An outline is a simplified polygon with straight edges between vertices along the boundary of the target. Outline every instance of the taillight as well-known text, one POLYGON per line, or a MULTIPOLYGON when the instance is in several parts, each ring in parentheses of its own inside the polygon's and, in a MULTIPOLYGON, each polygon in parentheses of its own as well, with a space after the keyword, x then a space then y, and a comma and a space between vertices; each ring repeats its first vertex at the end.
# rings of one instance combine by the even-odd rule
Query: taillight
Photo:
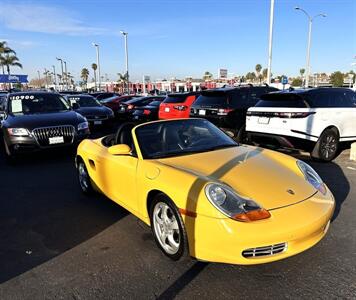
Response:
POLYGON ((128 105, 127 109, 131 110, 132 109, 134 108, 134 105, 128 105))
POLYGON ((188 107, 184 105, 177 105, 173 106, 173 108, 180 111, 184 111, 187 110, 188 107))
POLYGON ((151 111, 146 109, 143 111, 143 114, 147 115, 151 114, 151 111))
POLYGON ((234 110, 232 109, 218 109, 217 115, 226 115, 230 112, 234 110))
POLYGON ((315 112, 275 112, 274 115, 275 117, 284 118, 304 118, 309 116, 310 115, 315 114, 315 112))

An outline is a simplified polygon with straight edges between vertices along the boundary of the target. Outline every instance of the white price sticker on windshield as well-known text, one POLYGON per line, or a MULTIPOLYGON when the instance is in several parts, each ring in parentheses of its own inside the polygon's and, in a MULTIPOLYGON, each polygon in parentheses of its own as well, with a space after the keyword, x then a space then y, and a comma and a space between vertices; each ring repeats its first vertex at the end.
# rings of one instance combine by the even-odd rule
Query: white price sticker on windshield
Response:
POLYGON ((12 100, 11 103, 11 109, 13 113, 15 113, 22 112, 23 110, 22 104, 22 100, 15 99, 17 100, 12 100))

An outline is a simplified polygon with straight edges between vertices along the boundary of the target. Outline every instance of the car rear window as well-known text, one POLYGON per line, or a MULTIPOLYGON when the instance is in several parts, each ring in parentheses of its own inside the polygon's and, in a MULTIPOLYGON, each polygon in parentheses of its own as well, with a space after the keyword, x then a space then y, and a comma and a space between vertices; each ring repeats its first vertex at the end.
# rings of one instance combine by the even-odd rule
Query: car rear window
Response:
POLYGON ((290 93, 291 94, 285 93, 269 93, 271 94, 266 94, 261 96, 262 100, 258 101, 255 107, 277 107, 298 108, 308 108, 309 106, 307 102, 303 99, 303 97, 296 94, 290 93))
POLYGON ((206 93, 208 94, 204 94, 200 95, 194 103, 194 106, 207 106, 205 107, 213 106, 226 107, 228 104, 228 99, 227 94, 223 93, 206 93))
POLYGON ((173 95, 175 96, 170 96, 166 97, 166 99, 162 102, 165 103, 184 103, 187 97, 188 96, 183 95, 179 96, 177 95, 173 95))
POLYGON ((319 108, 324 108, 331 107, 329 108, 335 107, 333 108, 340 107, 355 107, 356 103, 355 102, 355 93, 351 91, 342 89, 338 90, 337 88, 333 90, 323 90, 313 91, 305 94, 305 100, 309 103, 310 107, 319 108))

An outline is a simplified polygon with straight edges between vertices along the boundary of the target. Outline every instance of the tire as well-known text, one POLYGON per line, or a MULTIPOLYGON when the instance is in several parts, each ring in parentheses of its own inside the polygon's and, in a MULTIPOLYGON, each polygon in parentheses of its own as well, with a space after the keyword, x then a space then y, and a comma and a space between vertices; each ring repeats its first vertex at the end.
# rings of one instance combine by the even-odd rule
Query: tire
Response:
POLYGON ((175 261, 182 259, 188 256, 188 241, 183 221, 174 203, 165 195, 161 193, 155 197, 150 206, 149 217, 150 215, 151 230, 157 245, 166 256, 175 261))
POLYGON ((79 184, 81 189, 84 194, 89 195, 94 193, 94 189, 93 189, 90 177, 85 164, 82 159, 78 160, 77 169, 78 178, 79 184))
POLYGON ((313 149, 311 153, 311 157, 316 160, 325 162, 329 162, 336 158, 336 157, 339 153, 339 146, 340 148, 339 140, 339 136, 338 132, 336 128, 325 129, 324 131, 319 138, 313 149))
POLYGON ((237 130, 236 139, 237 142, 240 143, 247 143, 248 141, 246 132, 245 127, 245 125, 244 125, 239 129, 237 130))

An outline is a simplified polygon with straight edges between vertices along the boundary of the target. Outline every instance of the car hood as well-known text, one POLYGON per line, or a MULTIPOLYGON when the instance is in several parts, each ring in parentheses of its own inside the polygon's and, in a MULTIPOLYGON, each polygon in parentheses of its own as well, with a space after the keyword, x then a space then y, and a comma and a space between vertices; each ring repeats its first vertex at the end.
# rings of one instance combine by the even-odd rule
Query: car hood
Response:
POLYGON ((75 110, 75 111, 84 116, 93 115, 97 115, 101 116, 105 115, 105 116, 110 114, 111 110, 109 108, 105 107, 97 106, 99 107, 82 107, 78 109, 75 110))
POLYGON ((9 128, 12 127, 21 128, 25 128, 31 130, 35 128, 44 127, 63 125, 71 125, 75 126, 80 123, 85 121, 84 117, 74 111, 67 111, 63 112, 26 115, 9 115, 4 122, 4 126, 9 128))
POLYGON ((295 159, 276 152, 259 148, 244 146, 235 147, 196 154, 170 158, 160 159, 159 163, 187 172, 211 182, 221 182, 233 188, 241 196, 253 199, 263 207, 267 209, 275 209, 294 204, 309 198, 318 191, 308 183, 297 167, 295 159))

